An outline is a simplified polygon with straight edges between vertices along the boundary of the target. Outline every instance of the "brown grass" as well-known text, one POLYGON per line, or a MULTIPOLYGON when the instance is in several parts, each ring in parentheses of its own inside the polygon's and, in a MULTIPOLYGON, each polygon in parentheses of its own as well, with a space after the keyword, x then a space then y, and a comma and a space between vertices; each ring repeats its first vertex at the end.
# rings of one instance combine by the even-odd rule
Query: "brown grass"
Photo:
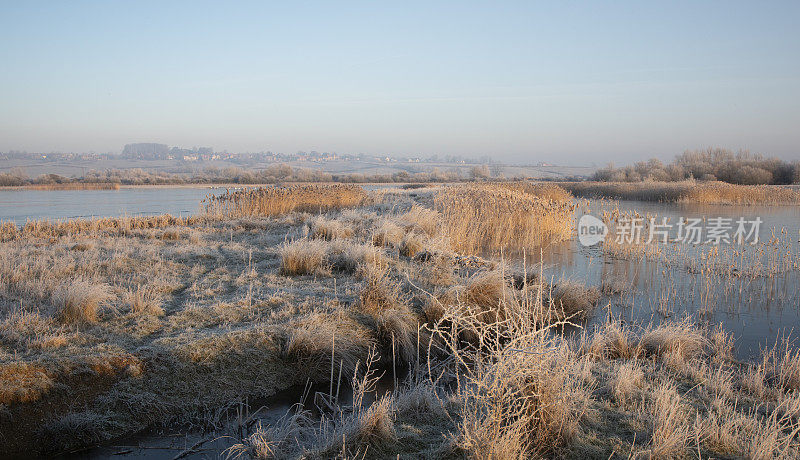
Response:
POLYGON ((396 223, 386 219, 384 219, 374 232, 372 238, 373 244, 377 246, 388 246, 398 248, 400 245, 406 233, 404 229, 396 223))

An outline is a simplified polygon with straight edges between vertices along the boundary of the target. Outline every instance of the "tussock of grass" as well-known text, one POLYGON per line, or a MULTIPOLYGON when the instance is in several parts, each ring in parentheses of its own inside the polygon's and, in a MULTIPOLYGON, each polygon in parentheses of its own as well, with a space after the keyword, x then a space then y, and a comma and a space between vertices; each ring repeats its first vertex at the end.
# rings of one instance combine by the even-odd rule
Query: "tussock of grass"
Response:
POLYGON ((655 387, 651 395, 651 401, 646 407, 647 415, 651 421, 651 436, 649 448, 646 452, 647 457, 661 459, 667 459, 683 457, 686 453, 687 445, 690 437, 691 429, 687 410, 675 387, 670 383, 663 383, 655 387))
POLYGON ((359 295, 358 310, 370 317, 375 324, 377 339, 386 355, 390 357, 393 352, 404 362, 411 362, 416 353, 416 343, 419 321, 417 317, 411 310, 398 282, 391 279, 385 270, 363 267, 365 283, 359 295))
POLYGON ((384 251, 367 243, 362 244, 354 243, 335 243, 327 249, 327 258, 333 270, 339 272, 363 276, 365 270, 370 270, 383 271, 389 266, 390 262, 387 258, 384 251))
POLYGON ((574 281, 566 281, 558 282, 552 293, 552 298, 556 311, 561 314, 563 318, 577 318, 585 319, 593 310, 600 296, 599 289, 592 287, 588 287, 574 281))
POLYGON ((330 372, 332 357, 335 370, 341 366, 345 375, 352 375, 358 362, 366 355, 373 342, 369 332, 365 327, 351 318, 340 314, 332 314, 314 313, 294 322, 289 330, 289 334, 283 349, 283 355, 293 363, 299 371, 318 381, 325 381, 330 372))
POLYGON ((678 355, 683 359, 690 359, 701 353, 708 345, 708 340, 702 332, 687 319, 681 322, 661 324, 652 328, 645 330, 640 341, 641 347, 646 353, 653 354, 659 354, 674 353, 678 355))
POLYGON ((778 343, 767 353, 765 353, 763 361, 766 368, 770 370, 772 374, 777 380, 778 385, 787 391, 800 391, 800 349, 795 348, 793 343, 789 338, 785 338, 781 347, 778 343))
POLYGON ((403 237, 399 247, 399 254, 408 257, 413 257, 423 251, 425 247, 425 242, 424 238, 421 234, 410 232, 403 237))
POLYGON ((404 229, 396 223, 387 219, 384 219, 374 232, 372 239, 374 245, 379 246, 389 246, 397 248, 399 247, 406 233, 404 229))
POLYGON ((76 324, 85 323, 95 323, 98 319, 99 308, 115 297, 108 285, 102 284, 95 284, 84 280, 78 279, 69 283, 62 285, 53 295, 53 302, 59 309, 59 314, 62 320, 66 323, 76 324))
POLYGON ((616 374, 611 381, 611 389, 614 399, 619 406, 626 407, 636 397, 638 392, 644 383, 644 376, 640 366, 636 360, 632 360, 624 363, 617 368, 616 374))
POLYGON ((0 404, 7 405, 14 403, 36 401, 45 393, 52 388, 54 382, 43 367, 34 364, 26 363, 10 363, 6 364, 0 364, 0 404))
POLYGON ((48 448, 58 447, 79 448, 83 446, 96 444, 106 439, 119 428, 119 423, 113 420, 110 415, 88 410, 86 411, 69 413, 41 427, 39 431, 44 446, 48 448))
POLYGON ((512 305, 515 300, 514 293, 500 270, 479 271, 469 279, 463 293, 463 303, 469 307, 477 307, 477 313, 482 321, 489 323, 506 318, 506 312, 512 305))
POLYGON ((600 360, 624 358, 625 359, 637 357, 640 353, 640 347, 637 339, 634 334, 629 328, 617 321, 613 321, 608 323, 601 327, 595 328, 593 332, 590 336, 584 338, 583 353, 600 360))
POLYGON ((124 294, 125 301, 130 307, 132 312, 149 315, 160 316, 164 315, 164 311, 161 305, 163 294, 152 288, 137 286, 136 289, 130 289, 124 294))
POLYGON ((228 451, 229 457, 238 458, 243 455, 258 459, 276 459, 291 458, 292 454, 302 449, 302 444, 311 444, 310 433, 314 423, 307 411, 297 411, 288 413, 276 423, 265 427, 259 422, 254 432, 245 439, 243 443, 232 446, 228 451))
POLYGON ((439 213, 435 211, 415 204, 405 213, 399 216, 398 220, 405 223, 408 231, 415 230, 419 231, 429 236, 434 236, 439 233, 440 217, 439 213))
POLYGON ((320 238, 329 241, 336 239, 343 239, 353 237, 353 229, 346 224, 338 220, 332 220, 318 215, 311 223, 311 238, 320 238))
POLYGON ((312 451, 315 455, 325 458, 339 455, 344 457, 370 455, 376 455, 398 442, 392 412, 392 397, 383 397, 364 410, 358 411, 340 422, 327 432, 323 432, 317 448, 312 451))
POLYGON ((289 243, 285 243, 280 249, 281 263, 280 270, 282 274, 291 276, 313 274, 318 272, 324 268, 326 254, 328 246, 324 241, 301 239, 289 243))

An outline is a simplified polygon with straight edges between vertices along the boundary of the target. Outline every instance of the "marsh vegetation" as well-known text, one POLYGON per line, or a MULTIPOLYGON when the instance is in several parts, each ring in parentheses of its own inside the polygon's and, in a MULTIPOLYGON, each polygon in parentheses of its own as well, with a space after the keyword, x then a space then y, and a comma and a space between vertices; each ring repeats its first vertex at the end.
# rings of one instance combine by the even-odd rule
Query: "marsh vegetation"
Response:
MULTIPOLYGON (((792 340, 782 340, 749 360, 736 356, 734 336, 697 316, 664 315, 649 322, 631 322, 604 305, 625 299, 636 286, 623 273, 611 273, 599 283, 553 275, 550 265, 503 256, 518 251, 536 253, 570 239, 577 204, 565 189, 554 185, 488 183, 368 192, 353 186, 299 186, 235 192, 206 201, 206 213, 184 219, 167 216, 5 224, 0 227, 0 439, 3 452, 61 452, 94 446, 154 426, 173 426, 204 433, 201 440, 172 456, 203 452, 203 442, 224 436, 226 447, 215 454, 261 458, 488 458, 731 457, 772 458, 800 456, 800 354, 792 340), (245 402, 291 387, 312 388, 317 390, 278 420, 268 421, 245 402), (390 391, 380 390, 379 379, 391 379, 390 391)), ((753 280, 764 279, 767 272, 742 274, 724 269, 723 256, 660 258, 675 269, 753 280), (677 263, 695 259, 694 268, 677 263)), ((604 256, 618 259, 647 257, 653 249, 616 250, 609 245, 604 256)), ((791 257, 780 273, 798 273, 791 257)), ((707 303, 720 308, 726 299, 706 296, 707 303)), ((673 288, 651 286, 654 299, 673 288)))

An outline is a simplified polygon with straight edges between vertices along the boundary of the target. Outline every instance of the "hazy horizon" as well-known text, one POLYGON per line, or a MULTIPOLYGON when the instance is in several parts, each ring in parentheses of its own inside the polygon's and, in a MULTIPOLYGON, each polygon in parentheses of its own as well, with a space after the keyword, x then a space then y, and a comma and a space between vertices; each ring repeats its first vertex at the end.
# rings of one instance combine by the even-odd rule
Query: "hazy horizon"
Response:
POLYGON ((490 156, 501 162, 622 163, 653 157, 668 159, 685 150, 716 146, 791 159, 800 159, 800 34, 795 30, 800 4, 786 1, 759 5, 745 2, 674 2, 658 6, 633 2, 532 4, 528 2, 504 2, 487 6, 449 2, 384 5, 365 3, 220 4, 200 2, 138 3, 84 2, 0 3, 0 23, 6 35, 0 53, 7 70, 1 75, 0 150, 119 152, 126 143, 154 142, 183 147, 212 146, 217 150, 294 152, 307 151, 425 156, 434 155, 490 156))

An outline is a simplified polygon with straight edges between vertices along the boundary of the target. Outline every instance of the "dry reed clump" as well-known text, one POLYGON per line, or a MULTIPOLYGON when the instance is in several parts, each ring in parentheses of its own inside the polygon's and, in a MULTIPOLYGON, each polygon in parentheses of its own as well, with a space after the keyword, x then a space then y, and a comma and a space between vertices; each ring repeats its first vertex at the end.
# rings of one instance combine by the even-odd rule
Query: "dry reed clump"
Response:
POLYGON ((800 351, 790 337, 786 337, 771 348, 764 351, 760 362, 751 369, 748 379, 754 390, 760 390, 766 380, 770 380, 777 389, 788 392, 795 391, 800 392, 800 351))
POLYGON ((640 338, 640 345, 644 353, 652 355, 664 355, 671 354, 684 360, 693 358, 702 353, 709 343, 703 332, 688 319, 678 322, 663 323, 645 330, 640 338))
POLYGON ((332 368, 341 369, 344 375, 352 375, 358 362, 364 358, 374 343, 369 330, 353 319, 343 314, 312 313, 294 322, 289 326, 288 337, 281 352, 296 368, 315 380, 322 381, 327 380, 332 368))
POLYGON ((580 422, 589 403, 592 386, 584 384, 585 367, 568 342, 553 333, 553 329, 564 323, 544 326, 538 311, 544 308, 541 284, 533 297, 517 295, 498 270, 475 274, 466 287, 456 295, 456 305, 445 308, 440 319, 431 326, 431 340, 454 367, 439 371, 460 382, 453 397, 460 408, 455 444, 467 458, 530 458, 550 453, 567 444, 578 434, 580 422), (467 346, 464 341, 465 334, 473 338, 467 346), (489 314, 482 314, 488 309, 495 309, 489 314))
POLYGON ((516 297, 514 290, 505 278, 502 270, 485 270, 475 273, 467 282, 462 295, 462 304, 481 321, 485 323, 491 323, 505 319, 509 310, 515 309, 516 297))
POLYGON ((581 353, 596 359, 602 360, 623 358, 626 359, 637 357, 640 353, 640 346, 634 333, 625 325, 618 321, 611 321, 600 327, 596 327, 591 335, 584 334, 582 337, 581 353))
POLYGON ((442 419, 450 417, 447 405, 444 401, 446 394, 434 385, 428 380, 410 381, 405 382, 395 391, 394 400, 394 406, 397 412, 407 416, 428 420, 432 417, 442 419))
POLYGON ((416 342, 419 324, 417 316, 409 309, 407 296, 402 293, 400 283, 391 279, 386 270, 376 269, 365 265, 362 269, 365 282, 359 294, 358 310, 369 317, 375 323, 376 337, 383 351, 389 356, 398 355, 404 363, 411 362, 416 353, 416 342))
POLYGON ((682 363, 698 356, 707 351, 712 349, 712 344, 702 331, 688 319, 676 322, 665 322, 655 326, 645 327, 639 335, 617 320, 609 322, 600 327, 596 327, 591 335, 584 334, 581 339, 581 353, 601 360, 622 358, 627 359, 650 356, 663 357, 682 363))
POLYGON ((530 332, 504 346, 492 350, 486 360, 482 360, 467 377, 468 383, 462 387, 458 395, 461 405, 461 419, 457 429, 457 444, 468 458, 527 458, 555 452, 558 448, 568 443, 577 435, 579 424, 589 400, 589 390, 581 384, 568 347, 563 342, 547 337, 546 333, 530 332))
POLYGON ((353 274, 359 277, 363 276, 365 272, 362 268, 362 265, 375 270, 384 270, 389 267, 390 262, 383 250, 367 243, 362 244, 346 241, 334 241, 327 249, 327 253, 326 258, 330 265, 332 271, 342 273, 353 274))
MULTIPOLYGON (((371 458, 379 455, 398 443, 398 438, 394 421, 397 411, 394 406, 394 399, 391 394, 379 399, 368 407, 355 407, 353 412, 341 415, 335 419, 324 418, 320 423, 314 423, 308 412, 299 410, 283 418, 276 424, 266 427, 259 425, 252 434, 227 450, 228 458, 238 458, 244 455, 258 459, 266 459, 343 458, 371 458)), ((355 398, 363 398, 362 394, 355 398)))
POLYGON ((589 315, 594 308, 600 296, 599 289, 592 287, 587 287, 576 282, 570 280, 559 282, 552 291, 552 302, 556 311, 561 318, 576 318, 585 319, 589 315))
POLYGON ((322 216, 318 216, 312 220, 310 224, 311 229, 310 234, 312 238, 320 238, 329 241, 336 239, 340 239, 351 238, 354 234, 353 229, 348 226, 339 220, 328 219, 322 216))
POLYGON ((318 212, 360 205, 366 200, 367 194, 360 186, 340 184, 330 184, 328 185, 299 185, 284 187, 268 187, 231 191, 219 196, 209 196, 204 200, 206 213, 210 215, 227 217, 275 216, 295 211, 318 212))
POLYGON ((325 269, 325 262, 328 245, 325 241, 301 239, 289 243, 285 243, 280 247, 279 252, 281 259, 281 263, 280 270, 281 274, 290 276, 312 274, 317 273, 325 269))
POLYGON ((392 404, 393 400, 389 395, 381 398, 367 408, 359 410, 337 423, 330 429, 322 431, 321 435, 316 447, 312 451, 312 456, 318 456, 324 458, 357 458, 377 455, 397 443, 397 436, 394 422, 392 404))
POLYGON ((622 182, 577 182, 560 184, 565 188, 577 196, 585 198, 604 198, 649 201, 744 205, 767 204, 795 204, 800 203, 800 192, 786 187, 762 185, 738 185, 721 182, 708 182, 700 183, 693 181, 683 181, 681 182, 640 182, 636 183, 622 182))
POLYGON ((440 229, 440 216, 437 211, 414 204, 408 211, 398 217, 398 221, 405 224, 405 230, 410 232, 415 230, 423 233, 430 237, 437 235, 440 229))
POLYGON ((266 427, 259 421, 253 433, 240 443, 233 446, 227 451, 228 457, 239 458, 246 453, 250 458, 263 459, 277 459, 290 458, 294 454, 302 449, 303 443, 312 443, 310 433, 314 423, 310 413, 306 411, 298 410, 293 413, 289 412, 276 423, 266 427))
POLYGON ((572 229, 572 218, 574 207, 571 202, 558 203, 533 196, 522 192, 491 185, 464 185, 449 187, 436 194, 434 201, 435 209, 441 213, 443 226, 454 250, 466 253, 478 253, 486 250, 535 248, 552 242, 565 240, 570 237, 572 229))
POLYGON ((97 284, 81 279, 77 279, 60 286, 52 296, 53 303, 59 308, 59 316, 63 322, 72 324, 93 323, 97 322, 99 309, 115 297, 109 285, 103 284, 97 284))
POLYGON ((164 315, 164 311, 161 306, 161 302, 163 298, 163 294, 155 289, 149 287, 137 286, 136 289, 129 289, 124 295, 124 300, 130 307, 132 312, 156 316, 160 316, 164 315))
POLYGON ((414 232, 408 232, 403 238, 399 247, 399 254, 406 257, 413 257, 422 252, 425 247, 425 237, 421 234, 414 232))
POLYGON ((0 364, 0 404, 7 406, 14 403, 23 403, 37 400, 50 389, 54 386, 54 382, 43 367, 34 364, 22 362, 0 364))
POLYGON ((691 432, 691 426, 689 422, 689 411, 673 384, 668 382, 663 382, 654 388, 650 396, 651 400, 645 407, 645 417, 650 418, 651 428, 651 436, 648 450, 639 453, 649 458, 666 459, 683 457, 686 453, 687 447, 691 432))
POLYGON ((611 378, 611 392, 616 403, 622 407, 626 407, 637 395, 644 383, 644 375, 638 362, 634 359, 617 366, 615 375, 611 378))
POLYGON ((399 248, 402 241, 406 233, 404 229, 396 223, 387 219, 383 219, 380 225, 376 229, 373 234, 372 239, 373 244, 377 246, 387 246, 397 248, 399 248))
POLYGON ((362 266, 360 269, 362 273, 362 277, 365 281, 364 285, 359 294, 359 306, 362 311, 369 314, 374 314, 389 309, 396 308, 406 302, 401 291, 400 284, 392 279, 386 270, 368 266, 362 266))
POLYGON ((721 204, 751 205, 758 204, 795 204, 800 203, 800 192, 785 187, 761 185, 757 186, 737 185, 719 182, 711 184, 704 184, 688 189, 681 197, 679 201, 690 203, 721 204))

